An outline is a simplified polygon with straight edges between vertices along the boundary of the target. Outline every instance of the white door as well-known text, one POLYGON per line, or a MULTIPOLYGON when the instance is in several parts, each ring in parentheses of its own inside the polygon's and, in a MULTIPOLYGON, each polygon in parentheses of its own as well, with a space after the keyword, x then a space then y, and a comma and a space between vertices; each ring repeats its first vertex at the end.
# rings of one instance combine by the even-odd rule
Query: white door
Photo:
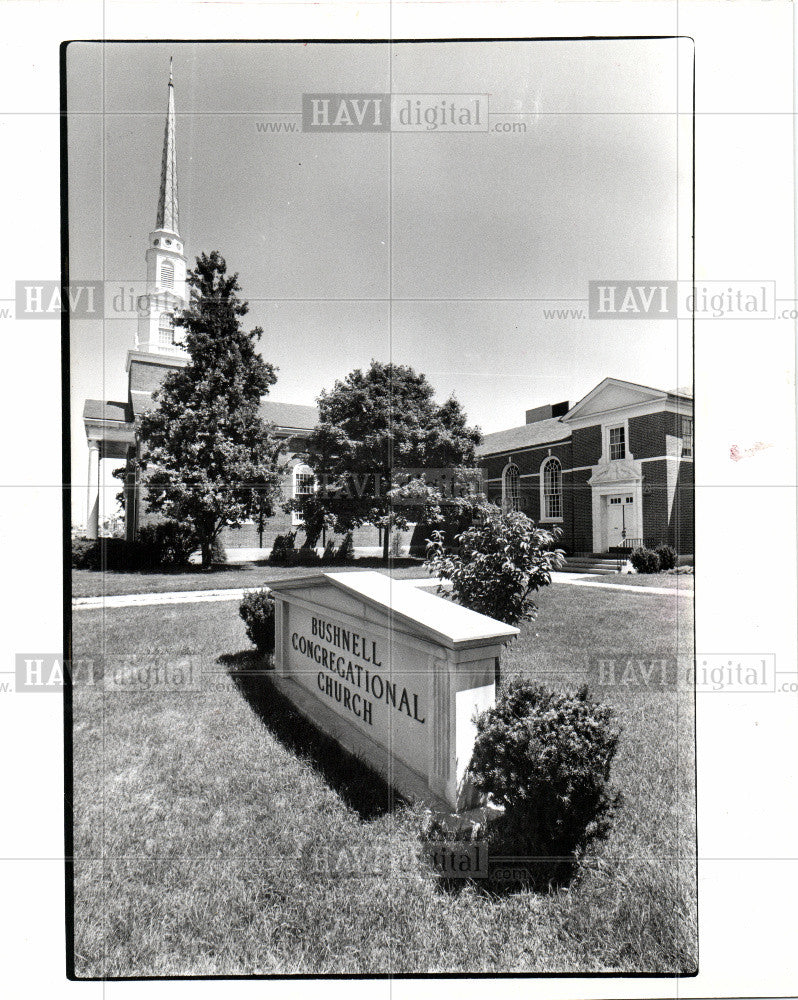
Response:
POLYGON ((625 539, 632 537, 635 523, 634 504, 634 497, 629 494, 621 494, 607 496, 607 542, 608 548, 623 545, 625 539))

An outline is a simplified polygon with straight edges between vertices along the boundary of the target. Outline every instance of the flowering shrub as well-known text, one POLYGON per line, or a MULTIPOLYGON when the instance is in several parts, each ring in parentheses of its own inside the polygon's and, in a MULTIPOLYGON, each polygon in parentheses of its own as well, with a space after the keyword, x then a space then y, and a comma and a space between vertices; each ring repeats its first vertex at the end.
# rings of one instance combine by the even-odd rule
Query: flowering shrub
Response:
POLYGON ((275 600, 268 590, 262 589, 247 592, 244 596, 239 609, 240 617, 244 620, 248 637, 261 653, 269 655, 274 654, 275 644, 275 600))
POLYGON ((537 607, 530 595, 551 582, 551 571, 560 567, 563 561, 563 552, 552 547, 560 531, 536 528, 534 522, 521 512, 502 513, 496 506, 483 507, 480 521, 456 536, 458 551, 446 552, 442 531, 435 531, 428 546, 425 567, 430 574, 452 581, 452 595, 461 605, 511 625, 535 616, 537 607))
POLYGON ((496 705, 477 718, 477 735, 469 771, 476 787, 506 809, 499 828, 502 837, 512 839, 511 849, 534 858, 576 859, 590 842, 607 835, 620 795, 610 784, 610 771, 620 734, 613 724, 613 712, 609 707, 591 702, 585 686, 575 694, 557 694, 523 679, 511 683, 496 705))

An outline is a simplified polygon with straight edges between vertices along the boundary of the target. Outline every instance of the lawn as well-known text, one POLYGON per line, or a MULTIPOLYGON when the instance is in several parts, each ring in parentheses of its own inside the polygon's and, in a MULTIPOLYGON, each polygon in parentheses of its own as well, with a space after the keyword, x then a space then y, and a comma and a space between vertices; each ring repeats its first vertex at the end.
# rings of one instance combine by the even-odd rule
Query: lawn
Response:
POLYGON ((389 570, 394 578, 413 578, 426 576, 421 561, 403 558, 385 561, 376 557, 359 557, 351 564, 341 565, 331 564, 318 567, 287 567, 271 566, 266 562, 218 565, 209 571, 202 571, 194 566, 156 572, 123 572, 80 570, 71 570, 73 597, 172 592, 213 589, 257 588, 270 581, 311 573, 317 570, 344 571, 371 569, 389 570))
POLYGON ((664 573, 650 574, 628 574, 617 573, 613 574, 601 574, 583 577, 584 579, 603 583, 627 585, 645 588, 655 587, 692 592, 694 588, 694 575, 685 573, 673 574, 664 573))
POLYGON ((228 671, 216 659, 249 646, 234 603, 75 612, 74 656, 105 658, 107 673, 125 662, 167 661, 202 669, 197 691, 116 693, 88 687, 75 688, 74 716, 76 972, 82 976, 428 972, 693 971, 696 961, 693 697, 669 686, 606 667, 669 657, 690 648, 692 602, 684 598, 555 584, 540 596, 540 614, 505 657, 505 675, 525 673, 560 689, 587 681, 596 696, 614 706, 624 731, 614 774, 626 797, 610 837, 585 860, 581 876, 569 886, 547 893, 525 891, 492 896, 471 882, 452 892, 441 885, 419 853, 417 809, 399 802, 359 764, 345 758, 254 681, 228 671))

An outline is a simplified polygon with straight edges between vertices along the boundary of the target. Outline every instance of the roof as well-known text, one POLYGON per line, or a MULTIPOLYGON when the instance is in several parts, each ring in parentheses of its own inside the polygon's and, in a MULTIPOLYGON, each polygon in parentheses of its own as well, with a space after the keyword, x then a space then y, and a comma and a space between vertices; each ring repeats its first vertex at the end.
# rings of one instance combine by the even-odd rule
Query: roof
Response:
POLYGON ((272 423, 279 427, 303 430, 312 430, 318 422, 319 418, 318 409, 314 406, 279 402, 267 399, 261 401, 260 410, 260 415, 263 419, 272 423))
POLYGON ((296 589, 330 586, 390 616, 392 624, 410 626, 415 633, 434 640, 450 648, 466 648, 492 641, 502 642, 519 634, 518 629, 444 599, 414 585, 412 581, 395 580, 381 573, 373 571, 323 572, 292 579, 270 582, 269 588, 275 594, 296 589))
POLYGON ((132 420, 127 402, 117 401, 107 401, 87 399, 84 404, 83 414, 84 420, 116 421, 123 423, 128 423, 132 420))
POLYGON ((488 455, 530 446, 551 444, 560 441, 569 439, 571 435, 571 429, 558 418, 549 418, 520 426, 484 435, 483 443, 476 449, 478 455, 488 455))

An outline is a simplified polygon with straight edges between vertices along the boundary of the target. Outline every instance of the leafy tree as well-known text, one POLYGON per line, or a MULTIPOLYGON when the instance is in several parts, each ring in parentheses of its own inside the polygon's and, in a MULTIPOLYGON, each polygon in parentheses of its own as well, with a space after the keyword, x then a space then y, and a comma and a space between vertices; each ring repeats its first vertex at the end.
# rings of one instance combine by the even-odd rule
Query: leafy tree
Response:
POLYGON ((157 406, 140 417, 138 432, 142 450, 142 485, 146 488, 148 509, 193 525, 200 542, 204 569, 212 563, 214 544, 224 526, 235 526, 261 512, 271 514, 280 489, 278 462, 281 446, 273 437, 269 426, 258 416, 261 398, 276 381, 276 369, 260 357, 255 348, 263 329, 243 330, 239 319, 248 313, 248 305, 235 294, 240 291, 237 274, 228 275, 226 262, 216 250, 209 255, 202 254, 188 277, 192 292, 190 307, 177 316, 174 324, 185 331, 182 340, 190 358, 188 365, 168 374, 154 397, 157 406))
POLYGON ((478 522, 456 536, 457 551, 446 551, 442 532, 435 532, 428 548, 428 557, 425 567, 431 574, 451 581, 453 597, 463 606, 514 626, 520 621, 534 617, 538 610, 531 595, 542 587, 551 583, 551 571, 562 566, 563 552, 553 547, 560 530, 550 531, 537 527, 531 519, 521 512, 502 513, 494 504, 483 504, 478 522))
POLYGON ((372 361, 367 370, 356 369, 318 397, 320 420, 310 439, 308 460, 317 477, 319 488, 315 494, 295 500, 290 506, 301 513, 310 530, 318 532, 324 525, 345 532, 368 522, 383 528, 383 555, 387 559, 391 528, 405 529, 411 521, 433 523, 441 518, 439 489, 425 482, 421 470, 474 467, 476 446, 482 441, 479 429, 467 426, 467 418, 454 396, 441 405, 434 401, 434 391, 424 375, 409 366, 372 361), (409 470, 407 475, 397 476, 398 470, 409 470))

